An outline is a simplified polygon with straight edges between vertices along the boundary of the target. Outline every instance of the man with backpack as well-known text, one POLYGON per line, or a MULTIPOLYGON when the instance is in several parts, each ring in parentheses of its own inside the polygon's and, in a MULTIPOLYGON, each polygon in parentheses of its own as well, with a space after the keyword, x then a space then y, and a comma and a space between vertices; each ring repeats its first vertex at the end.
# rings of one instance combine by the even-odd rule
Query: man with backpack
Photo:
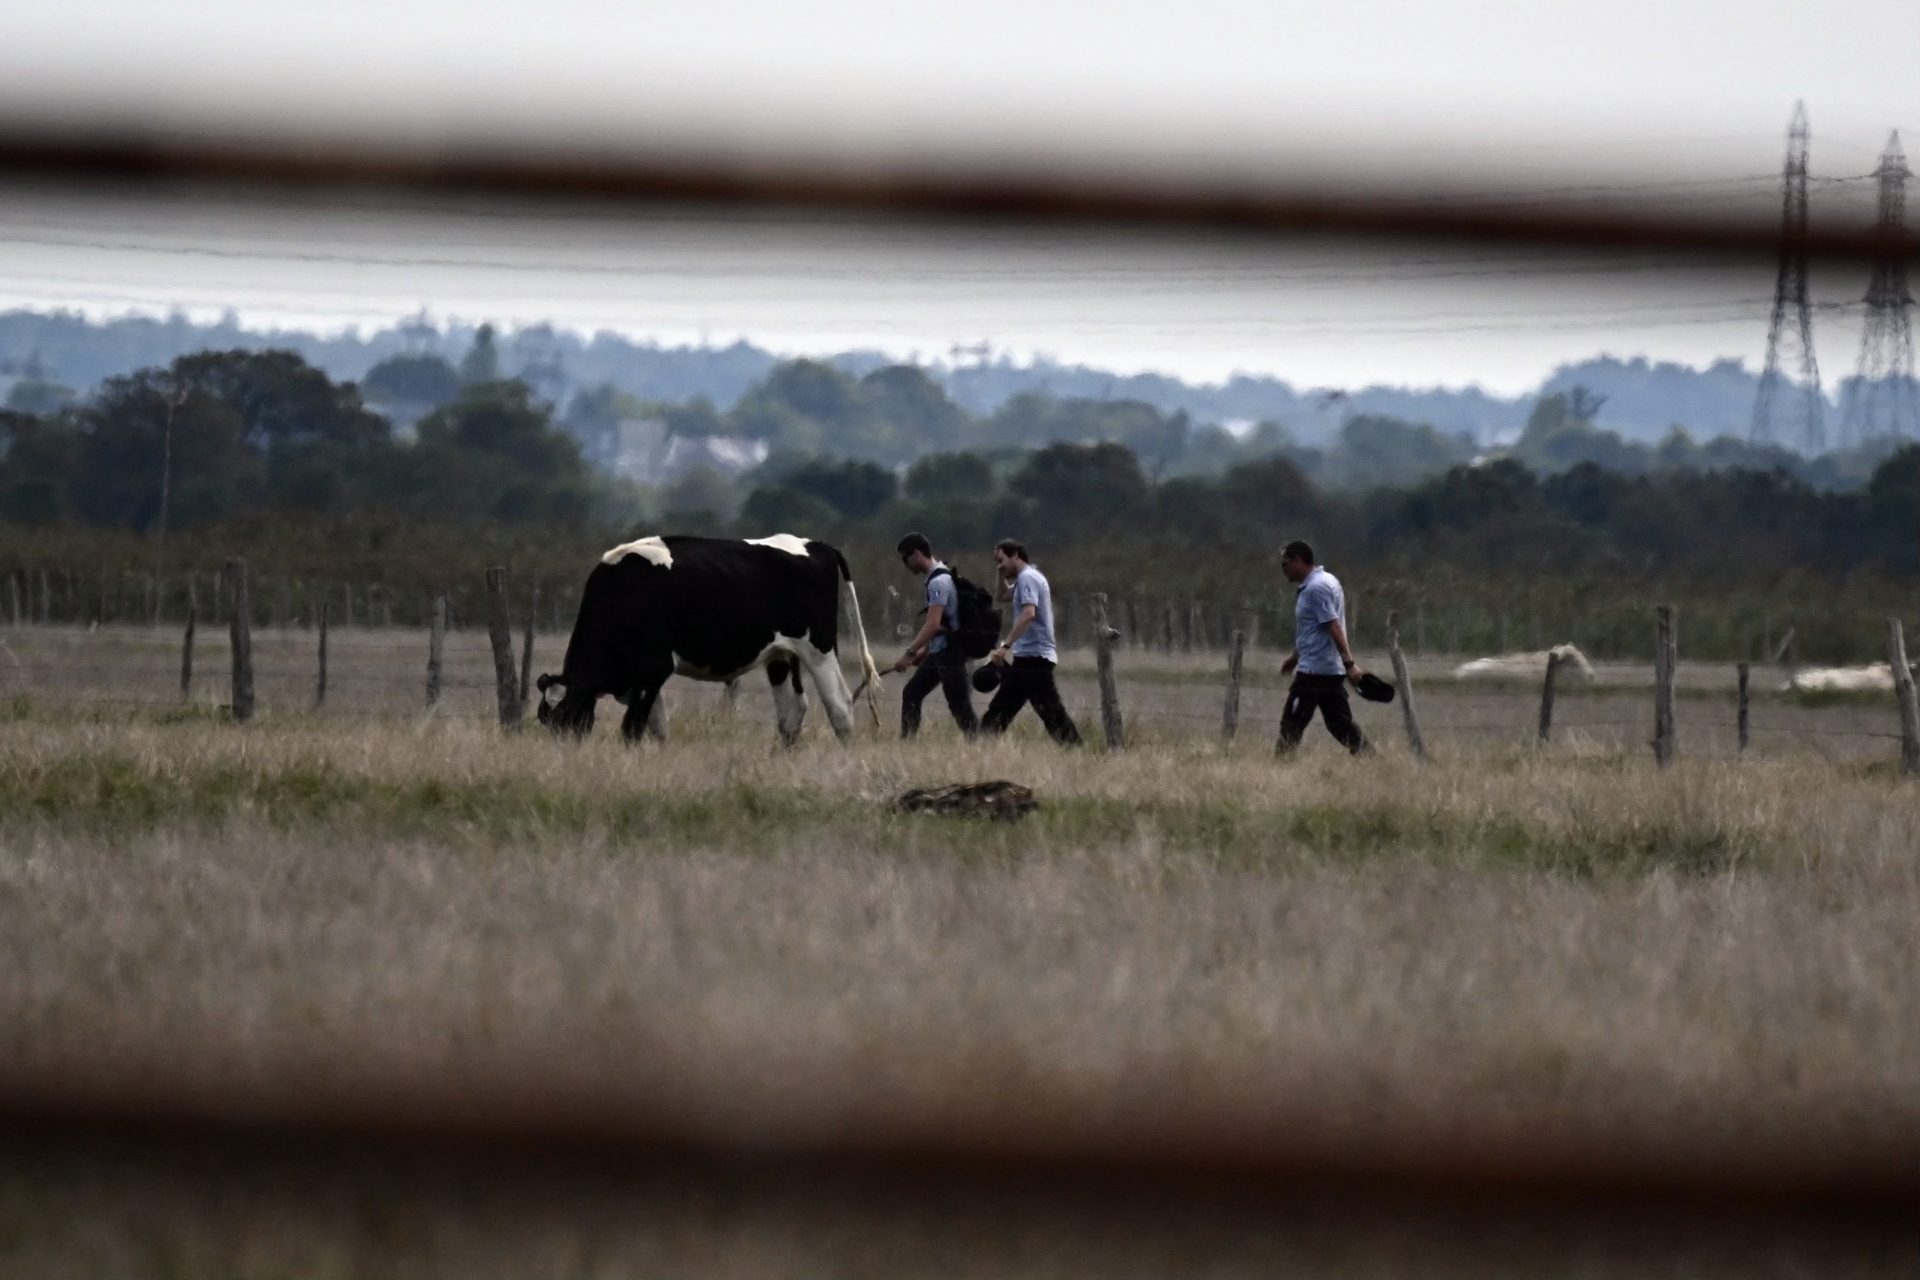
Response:
MULTIPOLYGON (((985 622, 990 647, 998 632, 998 621, 968 617, 979 612, 981 590, 956 575, 949 566, 934 557, 929 540, 916 531, 901 538, 896 549, 908 570, 925 578, 926 615, 918 633, 892 669, 897 672, 916 667, 901 694, 901 737, 912 738, 920 729, 923 701, 937 684, 941 689, 956 723, 967 738, 976 735, 979 724, 972 706, 967 667, 969 654, 967 648, 985 622)), ((991 614, 991 595, 984 600, 991 614)))

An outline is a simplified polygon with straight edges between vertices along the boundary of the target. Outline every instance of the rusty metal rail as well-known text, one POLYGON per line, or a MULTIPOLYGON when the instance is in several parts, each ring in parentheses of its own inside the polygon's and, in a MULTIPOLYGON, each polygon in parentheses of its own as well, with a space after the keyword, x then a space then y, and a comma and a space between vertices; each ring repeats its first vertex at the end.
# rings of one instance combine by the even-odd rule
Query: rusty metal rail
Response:
POLYGON ((1823 258, 1877 260, 1920 252, 1920 241, 1904 233, 1818 228, 1790 237, 1770 218, 1685 215, 1650 205, 1645 213, 1593 213, 1547 204, 1517 210, 1444 203, 1382 202, 1332 186, 1221 174, 1211 177, 1083 168, 1043 177, 1017 165, 940 168, 932 165, 850 170, 845 163, 802 156, 779 163, 687 158, 683 151, 634 149, 562 152, 468 144, 435 151, 364 142, 358 146, 117 132, 0 128, 0 175, 77 180, 222 181, 294 188, 373 186, 433 193, 612 201, 741 204, 907 217, 989 221, 1098 223, 1123 229, 1168 228, 1241 235, 1284 233, 1360 238, 1488 241, 1509 245, 1686 250, 1735 256, 1773 255, 1788 243, 1823 258))

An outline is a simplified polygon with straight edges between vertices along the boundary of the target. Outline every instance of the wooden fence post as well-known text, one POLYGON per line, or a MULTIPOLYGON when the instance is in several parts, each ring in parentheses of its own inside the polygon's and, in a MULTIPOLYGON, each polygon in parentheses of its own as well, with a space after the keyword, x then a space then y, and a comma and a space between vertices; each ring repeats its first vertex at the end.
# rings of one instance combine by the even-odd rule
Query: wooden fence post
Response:
POLYGON ((228 560, 226 568, 231 602, 230 633, 231 655, 231 712, 236 723, 244 723, 251 719, 254 709, 253 669, 251 659, 251 625, 250 590, 247 565, 244 559, 228 560))
POLYGON ((1228 684, 1223 712, 1222 733, 1224 742, 1231 744, 1237 734, 1246 636, 1244 631, 1235 630, 1231 636, 1229 653, 1228 684))
POLYGON ((521 717, 519 686, 513 657, 510 620, 505 590, 504 567, 489 567, 484 574, 487 596, 487 621, 496 674, 496 688, 499 722, 502 726, 510 727, 518 723, 521 717))
POLYGON ((435 596, 432 604, 430 621, 429 650, 426 679, 426 706, 430 710, 436 707, 440 697, 447 610, 447 597, 442 593, 435 596))
POLYGON ((1557 653, 1549 652, 1543 682, 1538 723, 1538 742, 1543 746, 1550 741, 1554 704, 1557 671, 1561 660, 1557 653))
POLYGON ((1107 611, 1107 597, 1103 592, 1092 596, 1095 633, 1096 671, 1101 704, 1101 720, 1108 750, 1121 750, 1124 745, 1124 729, 1113 669, 1113 643, 1118 634, 1109 626, 1107 611))
POLYGON ((539 588, 537 584, 532 588, 529 607, 523 634, 523 647, 518 685, 518 700, 520 704, 520 716, 524 717, 526 707, 529 701, 532 682, 532 673, 535 626, 539 603, 539 588))
POLYGON ((51 590, 49 572, 44 568, 39 571, 40 592, 39 597, 39 612, 38 619, 41 624, 45 625, 50 623, 52 614, 51 605, 51 590))
POLYGON ((1889 663, 1892 669, 1901 722, 1901 765, 1903 774, 1910 777, 1920 773, 1920 701, 1916 697, 1915 683, 1907 658, 1901 624, 1899 618, 1889 618, 1887 622, 1887 646, 1889 663))
MULTIPOLYGON (((1140 624, 1137 605, 1130 597, 1126 602, 1127 627, 1126 642, 1130 647, 1145 647, 1147 639, 1140 624)), ((1102 624, 1096 620, 1096 634, 1102 624)))
POLYGON ((181 701, 190 701, 193 676, 194 653, 197 625, 197 608, 191 601, 189 604, 182 645, 182 656, 180 680, 181 701))
POLYGON ((317 675, 315 705, 316 709, 324 705, 327 691, 329 604, 323 599, 319 607, 318 626, 317 675))
POLYGON ((1160 647, 1163 653, 1170 653, 1174 650, 1175 608, 1172 604, 1166 604, 1162 610, 1160 647))
POLYGON ((1399 640, 1397 611, 1389 610, 1387 623, 1389 656, 1395 676, 1409 747, 1416 759, 1426 760, 1427 754, 1422 733, 1418 721, 1413 688, 1399 640))
POLYGON ((1677 656, 1675 611, 1671 605, 1660 605, 1656 609, 1655 699, 1654 751, 1657 764, 1664 768, 1673 762, 1676 750, 1676 737, 1674 719, 1673 686, 1677 656))
POLYGON ((1743 752, 1748 748, 1750 724, 1749 715, 1749 697, 1750 663, 1743 661, 1737 664, 1737 717, 1738 751, 1743 752))
POLYGON ((21 606, 19 584, 19 580, 16 575, 9 573, 8 582, 10 601, 10 613, 11 625, 17 629, 21 624, 21 606))

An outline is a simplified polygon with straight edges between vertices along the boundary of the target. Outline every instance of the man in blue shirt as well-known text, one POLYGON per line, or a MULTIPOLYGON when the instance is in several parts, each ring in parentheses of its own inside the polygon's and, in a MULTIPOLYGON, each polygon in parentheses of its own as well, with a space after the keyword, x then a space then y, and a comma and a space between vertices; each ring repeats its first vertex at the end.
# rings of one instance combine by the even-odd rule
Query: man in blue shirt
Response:
POLYGON ((1050 587, 1045 577, 1031 564, 1025 547, 1015 539, 1003 539, 993 551, 1001 577, 1011 584, 1014 621, 1007 639, 988 656, 1002 670, 1001 682, 981 722, 982 733, 1002 733, 1022 708, 1030 701, 1049 734, 1062 745, 1081 745, 1078 730, 1061 701, 1053 676, 1057 655, 1054 639, 1050 587))
POLYGON ((1337 577, 1316 564, 1313 548, 1303 541, 1290 542, 1282 551, 1281 567, 1288 580, 1297 586, 1294 649, 1283 665, 1283 675, 1296 673, 1281 720, 1276 753, 1287 754, 1297 747, 1316 709, 1330 733, 1357 756, 1370 747, 1353 718, 1345 683, 1364 674, 1353 657, 1344 625, 1344 594, 1337 577))
POLYGON ((951 568, 934 557, 929 540, 917 531, 902 538, 896 548, 908 570, 925 578, 926 616, 919 631, 893 668, 895 672, 916 668, 901 694, 901 737, 914 738, 920 727, 923 701, 936 685, 941 688, 952 715, 963 734, 971 738, 980 728, 972 707, 965 656, 953 637, 960 623, 958 596, 951 568))

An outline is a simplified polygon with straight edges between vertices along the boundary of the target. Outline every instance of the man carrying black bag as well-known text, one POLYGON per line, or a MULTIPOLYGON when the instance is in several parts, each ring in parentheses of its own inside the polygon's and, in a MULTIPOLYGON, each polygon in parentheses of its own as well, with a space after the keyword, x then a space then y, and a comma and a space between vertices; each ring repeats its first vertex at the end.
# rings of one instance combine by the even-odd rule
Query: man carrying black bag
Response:
POLYGON ((1344 594, 1338 579, 1316 563, 1313 548, 1303 541, 1290 542, 1282 551, 1281 566, 1286 578, 1297 586, 1294 650, 1282 665, 1283 674, 1295 674, 1280 725, 1276 754, 1287 755, 1295 749, 1317 709, 1330 733, 1356 756, 1372 750, 1354 719, 1345 686, 1351 680, 1369 700, 1388 701, 1393 697, 1392 687, 1361 670, 1352 654, 1344 624, 1344 594))
MULTIPOLYGON (((948 566, 934 557, 929 540, 917 531, 902 538, 896 548, 908 570, 924 577, 927 608, 922 627, 893 669, 897 672, 917 667, 901 694, 901 737, 914 738, 921 725, 922 703, 935 686, 941 687, 954 720, 965 737, 973 737, 979 729, 967 683, 966 637, 961 633, 962 615, 960 581, 948 566)), ((997 635, 997 619, 991 626, 997 635)))

